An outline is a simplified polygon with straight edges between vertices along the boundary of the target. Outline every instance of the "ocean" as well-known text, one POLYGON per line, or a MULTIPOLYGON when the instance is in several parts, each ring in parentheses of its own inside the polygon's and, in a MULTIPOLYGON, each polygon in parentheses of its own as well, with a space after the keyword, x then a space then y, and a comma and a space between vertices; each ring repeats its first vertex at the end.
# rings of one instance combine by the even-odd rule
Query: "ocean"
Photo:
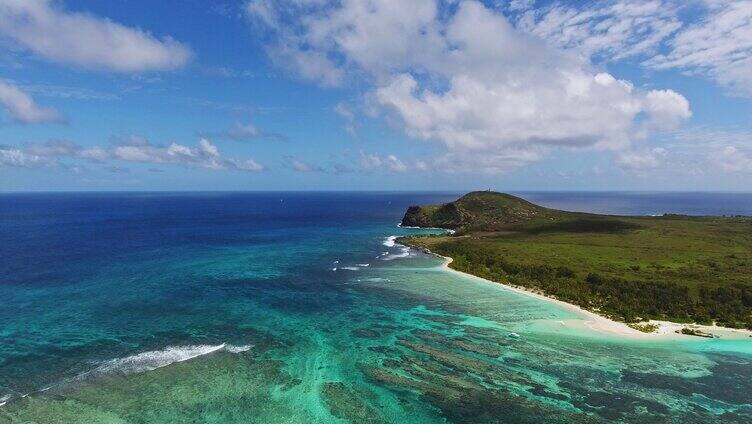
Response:
MULTIPOLYGON (((116 193, 0 194, 0 422, 79 423, 153 422, 280 423, 387 423, 752 422, 752 339, 737 338, 642 341, 558 328, 555 322, 587 318, 575 310, 443 270, 440 259, 397 245, 390 236, 439 232, 396 227, 408 205, 453 201, 460 193, 199 192, 195 193, 116 193)), ((666 213, 752 215, 752 193, 551 193, 519 193, 527 199, 546 206, 603 213, 650 215, 666 213)))

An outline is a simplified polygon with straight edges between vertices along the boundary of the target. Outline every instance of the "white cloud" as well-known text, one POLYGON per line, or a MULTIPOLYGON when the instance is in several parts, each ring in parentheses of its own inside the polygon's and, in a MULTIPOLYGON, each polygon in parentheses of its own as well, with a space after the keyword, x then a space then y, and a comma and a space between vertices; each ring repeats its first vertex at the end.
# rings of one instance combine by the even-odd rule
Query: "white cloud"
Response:
POLYGON ((227 132, 227 137, 237 141, 249 140, 258 137, 260 133, 257 127, 251 123, 244 123, 236 122, 227 132))
POLYGON ((388 169, 394 172, 404 172, 408 170, 408 166, 399 159, 394 155, 391 154, 386 157, 386 165, 388 169))
POLYGON ((113 149, 112 156, 120 160, 147 163, 167 163, 211 169, 232 169, 246 171, 262 171, 264 167, 252 160, 245 160, 227 159, 221 156, 217 147, 207 139, 201 138, 197 147, 194 147, 173 143, 165 147, 142 142, 118 146, 113 149))
POLYGON ((237 159, 226 159, 226 163, 231 166, 229 167, 237 170, 251 172, 260 172, 265 170, 264 166, 252 159, 239 160, 237 159))
POLYGON ((291 169, 297 172, 308 173, 321 173, 339 175, 354 172, 353 168, 343 163, 331 159, 327 164, 323 165, 314 163, 287 155, 282 162, 284 167, 291 169))
POLYGON ((230 139, 236 141, 248 141, 262 139, 277 141, 286 141, 287 139, 286 135, 270 132, 266 132, 260 129, 254 124, 250 122, 235 122, 232 126, 227 129, 219 131, 202 133, 204 138, 230 139))
POLYGON ((508 5, 508 9, 512 11, 523 11, 531 9, 535 5, 535 0, 510 0, 508 5))
POLYGON ((182 166, 203 168, 215 170, 233 170, 255 172, 264 170, 263 166, 252 159, 243 159, 227 158, 221 155, 218 148, 207 139, 200 139, 198 145, 194 147, 173 143, 167 146, 153 145, 142 137, 132 136, 115 146, 106 148, 100 146, 88 147, 79 146, 69 142, 53 140, 40 144, 31 144, 21 147, 0 147, 1 164, 16 166, 51 166, 60 164, 62 159, 76 160, 77 159, 103 163, 111 161, 122 161, 142 163, 165 164, 173 164, 182 166))
POLYGON ((5 109, 13 121, 26 124, 31 124, 47 122, 62 122, 64 116, 54 109, 43 107, 38 105, 31 96, 10 82, 0 80, 0 103, 5 109))
POLYGON ((684 121, 688 119, 692 116, 690 109, 689 103, 685 97, 672 90, 652 90, 645 95, 644 108, 651 120, 651 124, 656 128, 669 129, 673 129, 677 127, 684 121))
POLYGON ((366 153, 361 151, 360 154, 360 167, 366 170, 371 170, 376 169, 381 167, 383 162, 380 156, 370 153, 366 153))
POLYGON ((335 107, 334 110, 343 118, 349 122, 353 121, 355 119, 355 115, 350 106, 343 102, 339 102, 335 107))
POLYGON ((35 84, 31 85, 24 85, 24 88, 30 93, 47 97, 81 100, 90 100, 113 101, 118 100, 121 98, 116 94, 89 89, 87 88, 47 84, 35 84))
POLYGON ((519 28, 541 37, 556 47, 573 50, 587 57, 595 56, 604 61, 616 62, 628 58, 639 57, 645 67, 656 70, 678 69, 688 74, 709 77, 735 95, 752 96, 752 33, 752 0, 698 0, 687 2, 672 0, 601 0, 574 5, 555 2, 549 6, 536 9, 526 7, 520 12, 510 9, 519 28))
POLYGON ((311 164, 302 160, 290 157, 285 160, 285 165, 294 170, 298 172, 326 172, 325 169, 320 166, 311 164))
POLYGON ((292 168, 297 171, 300 172, 310 172, 314 171, 314 167, 306 163, 299 160, 293 160, 291 163, 292 168))
POLYGON ((159 39, 140 29, 128 27, 110 20, 83 13, 67 12, 49 0, 1 0, 0 5, 0 35, 51 61, 84 68, 103 69, 118 72, 132 72, 170 70, 184 66, 192 56, 191 49, 169 37, 159 39))
POLYGON ((657 168, 662 165, 662 161, 667 154, 666 150, 662 148, 653 148, 655 149, 644 151, 622 152, 617 159, 617 165, 624 170, 639 172, 652 170, 657 168))
POLYGON ((696 175, 705 174, 716 175, 722 172, 729 173, 752 173, 752 149, 752 133, 749 128, 735 127, 693 126, 663 133, 660 140, 665 149, 664 153, 658 155, 661 171, 668 171, 675 175, 696 175))
POLYGON ((494 174, 502 171, 506 171, 516 169, 528 164, 542 159, 547 151, 546 148, 539 146, 520 146, 519 148, 511 147, 490 152, 482 152, 470 151, 463 149, 456 149, 434 159, 432 169, 450 173, 475 173, 494 174))
POLYGON ((401 173, 410 170, 423 170, 427 169, 427 164, 422 161, 418 161, 415 166, 410 166, 393 154, 383 157, 378 154, 361 152, 360 153, 360 166, 362 170, 367 172, 379 170, 384 170, 392 172, 401 173))
POLYGON ((735 146, 741 148, 752 145, 752 129, 748 128, 734 127, 693 126, 671 131, 665 133, 663 138, 670 142, 672 146, 699 149, 709 148, 718 149, 728 146, 735 146))
MULTIPOLYGON (((247 9, 257 24, 268 26, 275 40, 271 45, 292 45, 299 51, 327 58, 327 64, 352 78, 363 78, 370 86, 369 107, 384 112, 412 138, 439 141, 445 146, 446 154, 436 160, 446 168, 480 168, 488 172, 504 171, 540 158, 553 147, 612 149, 624 149, 641 129, 639 124, 643 116, 649 121, 666 120, 677 123, 690 116, 686 100, 678 93, 667 91, 643 91, 606 73, 598 73, 582 56, 554 49, 538 38, 518 30, 502 15, 475 1, 466 1, 448 8, 434 0, 416 0, 410 3, 410 13, 405 13, 404 4, 383 0, 350 0, 335 3, 318 0, 290 0, 286 2, 251 1, 247 9)), ((315 78, 316 71, 301 73, 304 78, 315 78)), ((364 157, 361 161, 374 165, 375 158, 364 157)), ((302 72, 295 64, 291 69, 302 72)))
POLYGON ((610 60, 618 60, 633 56, 655 52, 663 42, 683 25, 677 16, 677 6, 670 1, 660 0, 602 0, 593 2, 585 2, 580 8, 569 4, 555 3, 547 8, 527 10, 517 18, 518 27, 540 37, 560 48, 575 50, 588 57, 598 55, 606 57, 610 60))
POLYGON ((734 173, 752 173, 752 152, 743 150, 733 146, 727 146, 715 155, 715 159, 720 166, 725 172, 734 173))
POLYGON ((287 44, 280 44, 273 48, 268 50, 270 57, 277 63, 283 66, 292 68, 296 72, 302 77, 308 80, 319 82, 322 86, 329 87, 339 86, 343 82, 345 73, 334 65, 327 56, 319 52, 302 49, 298 47, 287 44))
POLYGON ((667 53, 654 56, 645 62, 646 66, 655 69, 680 69, 692 73, 707 75, 736 94, 752 96, 752 32, 752 1, 746 0, 725 1, 705 0, 704 2, 707 12, 699 21, 689 25, 675 35, 668 43, 669 49, 667 53))
POLYGON ((335 112, 343 118, 347 122, 344 126, 345 131, 352 137, 357 137, 356 125, 357 127, 355 113, 351 107, 347 104, 343 102, 339 102, 334 108, 335 112))
POLYGON ((274 38, 268 49, 270 57, 276 62, 292 70, 302 77, 327 86, 341 85, 345 81, 350 63, 366 70, 370 73, 382 72, 407 62, 418 62, 437 53, 436 49, 441 47, 436 25, 437 6, 434 0, 412 0, 407 14, 404 3, 391 1, 346 1, 339 5, 332 1, 320 0, 291 0, 285 1, 253 0, 247 2, 246 13, 258 27, 271 32, 274 38), (430 43, 431 49, 425 49, 430 43))
POLYGON ((110 153, 105 149, 101 147, 97 146, 96 147, 80 149, 77 153, 78 156, 84 159, 99 162, 107 160, 110 156, 110 153))
POLYGON ((61 140, 51 140, 45 143, 28 145, 25 149, 25 152, 37 156, 50 158, 68 156, 75 156, 79 149, 79 147, 69 142, 61 140))
POLYGON ((18 167, 29 167, 41 165, 46 163, 45 158, 40 157, 32 154, 27 153, 19 149, 0 146, 0 165, 18 167))

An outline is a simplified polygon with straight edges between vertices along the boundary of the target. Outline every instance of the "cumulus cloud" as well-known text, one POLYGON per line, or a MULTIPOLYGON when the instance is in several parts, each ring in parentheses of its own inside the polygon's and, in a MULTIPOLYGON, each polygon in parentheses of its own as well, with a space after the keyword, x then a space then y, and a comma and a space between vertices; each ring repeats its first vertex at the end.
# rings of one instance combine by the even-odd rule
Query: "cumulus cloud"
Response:
POLYGON ((302 172, 306 173, 311 172, 328 172, 323 167, 303 161, 303 160, 288 156, 283 162, 285 166, 297 172, 302 172))
POLYGON ((0 103, 14 122, 26 124, 32 124, 48 122, 61 122, 64 120, 63 115, 54 109, 43 107, 37 104, 30 95, 15 85, 6 81, 0 80, 0 103))
POLYGON ((171 142, 168 146, 159 146, 139 141, 114 147, 111 153, 114 158, 126 161, 149 163, 164 163, 198 167, 217 170, 222 169, 232 169, 246 171, 263 171, 263 166, 251 159, 245 160, 229 159, 220 155, 218 148, 207 139, 202 137, 196 147, 192 147, 171 142))
MULTIPOLYGON (((445 156, 435 159, 442 169, 481 167, 486 172, 505 171, 541 158, 553 147, 612 149, 624 149, 638 132, 642 132, 641 122, 669 122, 674 125, 689 117, 688 101, 674 91, 645 91, 603 72, 597 72, 583 55, 554 48, 540 38, 518 29, 506 17, 476 1, 466 1, 452 7, 436 0, 416 0, 410 3, 410 13, 405 13, 403 4, 384 0, 331 2, 321 0, 274 2, 260 0, 248 3, 247 11, 257 25, 267 26, 272 37, 272 45, 284 44, 305 55, 314 54, 326 59, 328 67, 340 70, 339 80, 364 77, 371 88, 367 97, 369 105, 403 128, 411 138, 441 142, 446 150, 445 156)), ((308 78, 316 78, 317 71, 303 73, 296 64, 291 69, 308 78)), ((361 162, 374 164, 377 160, 366 156, 361 162)))
POLYGON ((300 76, 326 86, 337 86, 344 82, 348 71, 343 65, 352 63, 362 67, 369 72, 377 72, 414 59, 417 61, 424 57, 434 54, 436 49, 422 50, 432 39, 439 40, 434 21, 436 17, 437 7, 433 0, 415 0, 410 3, 410 13, 405 13, 404 3, 389 1, 347 1, 340 4, 324 0, 290 0, 286 1, 264 0, 254 0, 247 2, 246 13, 259 28, 270 33, 271 40, 267 50, 272 60, 295 72, 300 76))
POLYGON ((0 35, 50 61, 84 68, 103 69, 118 72, 132 72, 170 70, 182 67, 188 62, 192 55, 190 48, 168 37, 159 39, 140 29, 128 27, 110 20, 83 13, 67 12, 50 0, 2 0, 0 4, 0 35))
POLYGON ((389 154, 386 158, 386 165, 388 169, 394 172, 404 172, 408 170, 408 166, 394 155, 389 154))
POLYGON ((44 158, 25 152, 20 149, 16 148, 0 146, 0 165, 16 167, 30 167, 40 165, 46 162, 44 158))
POLYGON ((84 147, 65 141, 52 140, 42 144, 31 144, 21 147, 0 147, 0 164, 23 167, 59 165, 61 159, 77 159, 103 163, 114 161, 120 161, 155 164, 169 164, 218 170, 233 170, 255 172, 264 170, 263 166, 252 159, 243 159, 227 158, 221 155, 218 148, 207 139, 201 138, 197 146, 189 146, 173 143, 166 146, 155 145, 143 138, 134 136, 121 141, 117 145, 105 148, 100 146, 84 147))
POLYGON ((706 0, 703 2, 708 11, 699 21, 687 26, 676 34, 668 43, 669 49, 667 53, 654 56, 645 62, 646 66, 655 69, 680 69, 689 73, 707 75, 736 94, 752 96, 752 22, 752 1, 747 0, 727 1, 706 0))
POLYGON ((368 153, 361 151, 360 154, 360 169, 367 172, 382 170, 399 173, 405 172, 411 170, 427 170, 428 166, 425 162, 419 161, 414 165, 408 165, 392 153, 385 156, 373 153, 368 153))
POLYGON ((663 158, 667 155, 667 151, 663 148, 655 148, 651 150, 625 152, 621 153, 617 159, 617 165, 624 170, 639 172, 652 170, 657 168, 662 164, 663 158))
POLYGON ((734 173, 752 173, 752 152, 732 146, 727 146, 714 155, 716 161, 725 172, 734 173))
POLYGON ((675 129, 683 121, 689 119, 692 115, 688 101, 686 98, 672 90, 652 90, 646 94, 644 104, 644 109, 649 117, 653 126, 657 128, 668 129, 675 129))

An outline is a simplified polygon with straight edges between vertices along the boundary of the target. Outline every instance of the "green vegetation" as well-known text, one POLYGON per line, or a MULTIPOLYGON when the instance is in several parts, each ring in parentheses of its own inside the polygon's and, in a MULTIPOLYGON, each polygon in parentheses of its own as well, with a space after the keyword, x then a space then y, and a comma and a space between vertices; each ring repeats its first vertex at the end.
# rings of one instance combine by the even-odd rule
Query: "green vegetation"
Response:
POLYGON ((439 227, 457 230, 455 236, 403 238, 399 242, 428 249, 436 253, 454 258, 452 268, 491 280, 543 291, 547 294, 615 319, 633 323, 649 319, 660 319, 681 322, 717 323, 724 326, 752 328, 752 217, 696 217, 673 215, 650 217, 611 216, 560 211, 541 207, 511 195, 489 192, 474 192, 446 205, 409 208, 402 225, 439 227))
POLYGON ((713 335, 702 331, 697 329, 687 328, 686 327, 676 331, 678 332, 676 333, 700 337, 711 338, 715 337, 713 335))
POLYGON ((632 323, 628 324, 628 326, 636 330, 646 333, 652 333, 658 330, 659 326, 655 324, 649 323, 632 323))

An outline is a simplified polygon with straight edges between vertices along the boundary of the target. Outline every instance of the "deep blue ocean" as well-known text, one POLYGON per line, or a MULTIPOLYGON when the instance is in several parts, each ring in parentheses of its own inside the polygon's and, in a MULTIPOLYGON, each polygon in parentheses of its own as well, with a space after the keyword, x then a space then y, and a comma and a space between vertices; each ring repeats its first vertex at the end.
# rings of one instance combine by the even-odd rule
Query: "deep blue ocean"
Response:
MULTIPOLYGON (((390 235, 437 232, 396 227, 408 205, 453 201, 460 193, 228 193, 205 193, 110 193, 0 194, 0 422, 359 422, 410 423, 457 422, 752 422, 752 340, 695 340, 684 342, 639 342, 551 329, 550 323, 583 318, 569 309, 445 271, 439 259, 393 244, 390 235)), ((552 193, 518 193, 532 202, 563 209, 618 214, 752 215, 752 193, 552 193)))

